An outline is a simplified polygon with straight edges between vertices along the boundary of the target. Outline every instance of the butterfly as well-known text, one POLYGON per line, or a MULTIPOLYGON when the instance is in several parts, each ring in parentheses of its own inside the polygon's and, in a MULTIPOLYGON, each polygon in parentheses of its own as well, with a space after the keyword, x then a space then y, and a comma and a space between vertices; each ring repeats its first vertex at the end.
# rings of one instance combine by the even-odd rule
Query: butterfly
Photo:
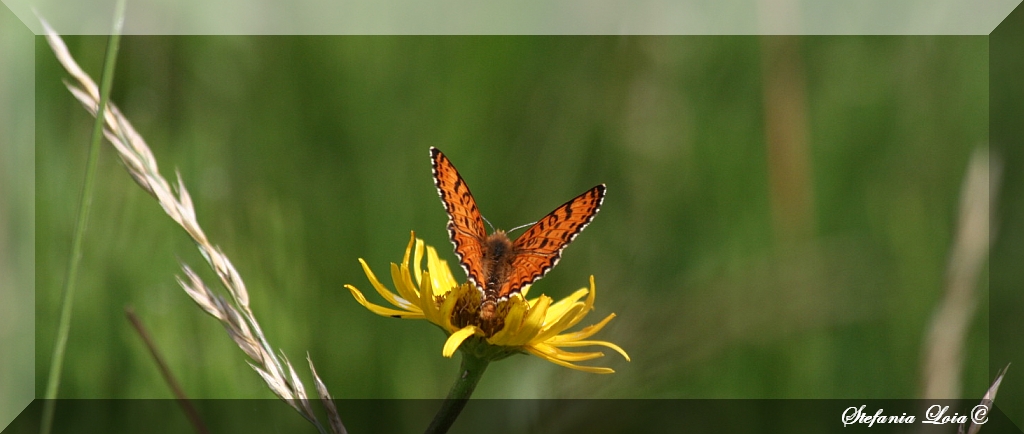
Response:
POLYGON ((483 294, 479 315, 482 320, 492 319, 497 304, 541 278, 557 264, 564 249, 593 219, 602 204, 606 189, 604 184, 597 185, 562 205, 532 225, 520 236, 513 241, 500 229, 488 235, 484 226, 484 220, 467 185, 450 160, 438 149, 431 147, 432 172, 439 195, 449 217, 447 228, 457 256, 469 279, 483 294))

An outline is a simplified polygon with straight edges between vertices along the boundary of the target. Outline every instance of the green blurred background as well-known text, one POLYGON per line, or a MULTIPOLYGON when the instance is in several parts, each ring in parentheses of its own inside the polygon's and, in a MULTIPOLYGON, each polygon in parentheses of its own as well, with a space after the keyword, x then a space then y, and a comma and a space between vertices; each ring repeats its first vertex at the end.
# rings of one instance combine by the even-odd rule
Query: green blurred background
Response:
MULTIPOLYGON (((411 230, 439 250, 462 279, 444 227, 447 219, 432 182, 427 148, 437 146, 450 157, 470 185, 484 216, 501 228, 530 223, 585 189, 603 181, 609 190, 602 212, 533 291, 561 298, 596 277, 597 308, 583 324, 618 315, 596 338, 619 343, 634 359, 628 363, 613 353, 593 363, 618 371, 606 377, 569 370, 527 355, 492 364, 474 396, 487 398, 912 398, 920 396, 925 330, 943 291, 963 175, 971 152, 988 141, 988 41, 976 37, 124 37, 112 97, 148 142, 169 179, 177 168, 193 196, 204 231, 232 259, 248 286, 254 309, 269 339, 299 365, 307 351, 333 394, 341 398, 437 398, 445 395, 459 364, 440 355, 445 335, 425 322, 381 318, 358 306, 342 285, 371 289, 356 260, 363 257, 382 278, 401 257, 411 230)), ((191 398, 272 398, 217 321, 202 313, 175 283, 179 259, 213 279, 191 241, 127 175, 110 146, 104 145, 82 263, 60 398, 170 398, 170 392, 122 310, 133 305, 191 398)), ((65 75, 42 38, 36 37, 36 389, 44 390, 93 121, 60 83, 65 75)), ((989 385, 987 278, 978 277, 979 302, 964 353, 963 395, 978 398, 989 385)), ((67 37, 71 52, 95 78, 100 72, 106 37, 67 37)))

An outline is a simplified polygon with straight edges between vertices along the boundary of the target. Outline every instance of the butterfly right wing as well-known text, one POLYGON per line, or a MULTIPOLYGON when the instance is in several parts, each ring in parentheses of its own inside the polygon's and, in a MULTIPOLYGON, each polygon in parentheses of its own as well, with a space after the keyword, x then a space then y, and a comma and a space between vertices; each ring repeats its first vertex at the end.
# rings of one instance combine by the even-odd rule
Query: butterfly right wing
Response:
POLYGON ((437 148, 431 147, 430 150, 434 180, 440 197, 449 217, 447 228, 457 256, 468 277, 478 288, 484 283, 483 256, 487 234, 481 214, 467 185, 450 160, 437 148))
POLYGON ((521 290, 523 286, 531 284, 542 277, 557 264, 563 251, 593 219, 599 210, 605 196, 606 188, 604 184, 600 184, 574 198, 557 208, 533 225, 514 241, 513 249, 516 253, 513 263, 513 272, 498 291, 498 297, 506 297, 521 290))

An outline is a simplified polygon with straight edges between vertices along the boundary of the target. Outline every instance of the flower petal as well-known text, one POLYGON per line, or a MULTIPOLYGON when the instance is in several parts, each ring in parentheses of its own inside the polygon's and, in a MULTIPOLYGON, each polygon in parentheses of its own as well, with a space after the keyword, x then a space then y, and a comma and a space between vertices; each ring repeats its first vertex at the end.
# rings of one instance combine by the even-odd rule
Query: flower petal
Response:
POLYGON ((413 276, 417 279, 416 282, 417 286, 422 286, 421 276, 422 272, 421 266, 423 257, 424 242, 419 239, 415 239, 415 233, 413 232, 411 236, 415 241, 414 259, 412 265, 413 276))
POLYGON ((529 346, 539 351, 568 362, 576 362, 590 360, 603 357, 604 353, 598 351, 584 352, 576 352, 568 351, 542 343, 529 346))
POLYGON ((406 311, 387 308, 368 302, 361 292, 352 285, 345 285, 345 287, 349 289, 356 301, 372 312, 379 315, 398 318, 413 319, 420 319, 424 318, 423 313, 410 310, 406 311))
POLYGON ((455 290, 449 290, 446 296, 442 296, 439 301, 438 296, 433 295, 436 291, 433 290, 432 285, 433 280, 429 272, 424 271, 421 280, 426 285, 421 288, 422 298, 421 303, 424 307, 424 311, 427 318, 430 322, 440 327, 447 333, 451 333, 458 329, 451 324, 452 312, 458 300, 455 290))
POLYGON ((567 329, 571 326, 571 322, 575 320, 578 313, 584 311, 584 305, 580 303, 572 305, 572 308, 567 311, 560 317, 554 317, 549 313, 545 321, 547 323, 533 340, 543 342, 567 329))
POLYGON ((414 233, 411 236, 409 243, 405 249, 403 257, 402 264, 409 264, 410 254, 414 246, 416 239, 414 233))
POLYGON ((586 372, 600 374, 610 374, 615 372, 613 369, 604 367, 598 367, 582 366, 567 362, 552 356, 551 356, 532 347, 524 347, 525 351, 543 359, 561 366, 586 372))
POLYGON ((519 329, 514 335, 510 337, 508 346, 521 346, 526 344, 535 338, 543 326, 546 312, 552 301, 550 297, 542 295, 536 305, 530 308, 519 329))
POLYGON ((520 334, 524 319, 529 309, 528 304, 523 302, 521 298, 510 298, 507 302, 512 303, 504 319, 504 327, 486 340, 493 345, 506 346, 517 346, 512 342, 517 342, 521 340, 520 334))
POLYGON ((434 297, 431 288, 431 280, 427 272, 422 272, 422 276, 418 276, 418 280, 424 285, 420 287, 420 299, 418 300, 418 304, 421 308, 426 318, 433 323, 438 324, 441 317, 441 315, 437 305, 434 301, 434 297))
POLYGON ((617 352, 624 357, 627 361, 631 361, 631 360, 627 353, 621 348, 613 343, 605 341, 574 341, 559 343, 553 343, 548 340, 547 344, 557 347, 573 347, 594 346, 594 345, 607 347, 617 352))
POLYGON ((414 304, 407 299, 396 295, 388 289, 379 281, 370 268, 361 257, 359 261, 370 282, 380 296, 393 305, 402 309, 419 309, 414 304))
MULTIPOLYGON (((596 296, 596 290, 594 278, 592 274, 589 280, 590 286, 587 299, 584 303, 584 310, 579 313, 576 318, 567 325, 565 329, 570 328, 579 323, 589 312, 593 310, 593 306, 596 296)), ((585 288, 581 288, 582 289, 573 294, 579 294, 585 288)))
POLYGON ((444 345, 442 353, 444 357, 451 357, 457 349, 466 339, 480 331, 476 326, 469 325, 451 334, 444 345))
POLYGON ((547 340, 550 343, 560 343, 585 339, 595 334, 603 328, 611 319, 615 318, 615 314, 611 313, 599 323, 588 326, 579 331, 571 333, 554 336, 547 340))
POLYGON ((426 246, 428 271, 433 279, 433 286, 435 291, 435 295, 442 296, 458 285, 446 261, 440 260, 435 249, 430 246, 426 246))
POLYGON ((454 332, 459 329, 452 323, 453 313, 459 300, 467 290, 472 290, 467 284, 454 287, 443 300, 439 309, 439 316, 440 322, 434 323, 440 326, 448 333, 454 332))
POLYGON ((403 273, 403 267, 407 272, 407 267, 392 263, 390 265, 391 277, 396 288, 400 295, 405 299, 410 301, 410 303, 415 303, 419 308, 419 302, 420 294, 417 288, 411 284, 411 279, 407 279, 406 273, 403 273))
MULTIPOLYGON (((549 319, 560 317, 581 298, 589 292, 586 288, 581 288, 569 296, 560 300, 549 307, 547 314, 549 319)), ((580 303, 578 304, 582 305, 585 303, 580 303)))

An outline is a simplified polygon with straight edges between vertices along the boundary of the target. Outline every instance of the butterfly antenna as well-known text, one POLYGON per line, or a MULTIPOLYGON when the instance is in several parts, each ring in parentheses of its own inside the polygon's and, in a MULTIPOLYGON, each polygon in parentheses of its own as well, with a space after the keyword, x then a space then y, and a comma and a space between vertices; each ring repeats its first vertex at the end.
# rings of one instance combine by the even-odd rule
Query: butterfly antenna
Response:
POLYGON ((526 224, 519 226, 518 226, 507 231, 507 233, 510 233, 516 230, 531 226, 537 223, 538 222, 533 222, 531 223, 526 224))
POLYGON ((495 228, 487 218, 482 215, 481 214, 481 218, 490 226, 492 234, 495 230, 495 228))

